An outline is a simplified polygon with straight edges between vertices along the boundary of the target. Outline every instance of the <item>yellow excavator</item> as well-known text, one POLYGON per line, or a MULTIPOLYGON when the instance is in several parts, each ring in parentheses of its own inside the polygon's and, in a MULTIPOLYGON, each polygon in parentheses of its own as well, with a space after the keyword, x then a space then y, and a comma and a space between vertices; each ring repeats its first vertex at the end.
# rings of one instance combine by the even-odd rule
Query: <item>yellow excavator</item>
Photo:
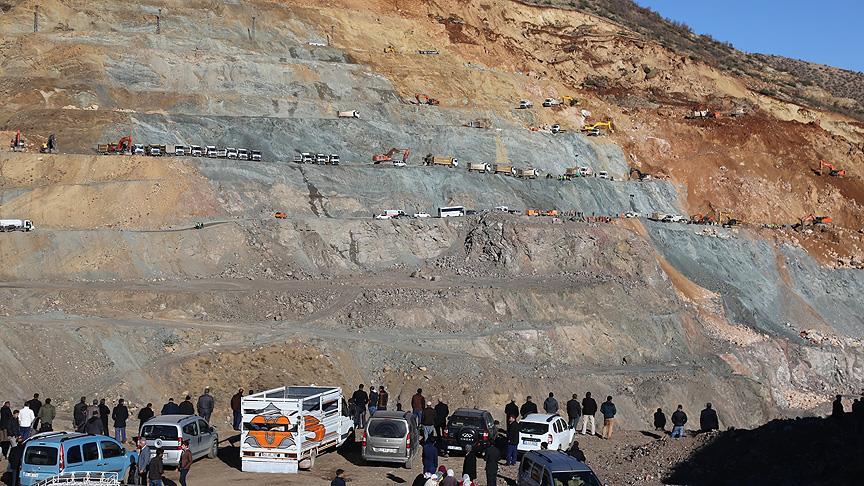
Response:
POLYGON ((581 130, 589 135, 597 136, 601 134, 600 133, 601 128, 607 129, 610 133, 614 133, 614 127, 612 121, 607 121, 605 122, 599 122, 591 124, 587 124, 583 126, 581 130))

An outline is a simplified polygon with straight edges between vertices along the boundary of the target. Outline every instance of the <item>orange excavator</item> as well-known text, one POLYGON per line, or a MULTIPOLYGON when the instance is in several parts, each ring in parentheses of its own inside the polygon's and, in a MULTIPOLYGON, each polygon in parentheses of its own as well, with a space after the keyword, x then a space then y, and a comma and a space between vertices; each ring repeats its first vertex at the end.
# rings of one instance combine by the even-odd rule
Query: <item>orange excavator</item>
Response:
POLYGON ((415 98, 418 104, 423 105, 438 105, 440 104, 439 100, 432 98, 425 94, 415 94, 415 98))
POLYGON ((16 133, 15 137, 11 140, 10 145, 10 150, 17 152, 22 152, 27 150, 27 146, 25 138, 22 135, 20 129, 16 133))
POLYGON ((835 177, 843 177, 847 174, 845 169, 838 169, 833 165, 825 160, 821 160, 819 168, 817 172, 820 176, 824 175, 823 168, 828 168, 828 175, 835 177))
POLYGON ((125 153, 130 152, 133 144, 133 140, 131 135, 122 137, 116 144, 108 144, 107 147, 106 153, 113 154, 121 154, 125 153))
POLYGON ((373 155, 372 160, 376 165, 382 162, 387 162, 392 161, 395 163, 393 156, 398 153, 402 151, 402 158, 401 163, 406 164, 412 150, 408 149, 392 148, 386 153, 373 155))
POLYGON ((816 225, 824 225, 832 223, 833 219, 829 216, 817 216, 813 214, 808 215, 799 219, 799 224, 795 227, 806 227, 816 225))

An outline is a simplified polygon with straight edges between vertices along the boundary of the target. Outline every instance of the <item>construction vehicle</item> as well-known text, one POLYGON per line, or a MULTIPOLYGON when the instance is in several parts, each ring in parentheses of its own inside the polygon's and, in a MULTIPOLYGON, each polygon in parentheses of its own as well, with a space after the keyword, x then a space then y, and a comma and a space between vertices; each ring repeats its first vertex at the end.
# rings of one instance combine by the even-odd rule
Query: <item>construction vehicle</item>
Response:
POLYGON ((424 159, 424 164, 428 166, 444 166, 449 168, 453 168, 458 167, 459 163, 457 158, 452 157, 438 156, 433 156, 432 154, 428 154, 424 159))
POLYGON ((629 176, 631 180, 639 180, 640 181, 649 180, 653 179, 651 175, 642 173, 638 168, 631 168, 630 171, 629 176), (634 179, 634 173, 637 178, 634 179))
POLYGON ((557 106, 561 104, 560 100, 559 100, 555 98, 547 98, 542 102, 542 106, 545 107, 553 107, 557 106))
POLYGON ((146 150, 144 145, 142 144, 133 144, 131 147, 131 154, 134 155, 146 155, 146 150))
POLYGON ((716 225, 717 223, 716 219, 712 216, 706 215, 700 214, 702 213, 698 213, 690 217, 690 224, 707 225, 716 225))
POLYGON ((11 151, 16 152, 23 152, 27 150, 27 146, 26 139, 21 135, 21 131, 19 129, 13 138, 10 142, 10 147, 11 151))
POLYGON ((593 175, 594 173, 593 169, 589 167, 585 166, 580 166, 578 170, 578 173, 583 177, 589 177, 593 175))
POLYGON ((238 157, 238 153, 237 149, 232 147, 228 147, 226 151, 226 157, 229 159, 237 159, 238 157))
POLYGON ((431 105, 436 106, 440 104, 439 100, 432 98, 425 94, 417 93, 419 94, 415 94, 415 98, 417 102, 417 104, 422 105, 431 105))
POLYGON ((518 109, 529 109, 533 107, 533 103, 529 100, 520 100, 519 102, 518 109))
POLYGON ((218 157, 217 147, 213 146, 206 146, 205 149, 205 153, 206 157, 210 158, 214 158, 218 157))
POLYGON ((221 148, 217 149, 217 157, 220 158, 227 158, 227 148, 221 148))
POLYGON ((697 110, 692 111, 685 115, 685 119, 711 119, 720 118, 721 114, 720 112, 705 110, 697 110))
POLYGON ((537 176, 537 170, 533 168, 517 168, 515 175, 520 178, 535 179, 537 176))
POLYGON ((262 161, 262 155, 260 150, 251 150, 250 153, 250 160, 255 161, 262 161))
POLYGON ((542 105, 545 107, 554 107, 563 105, 568 106, 575 106, 579 103, 572 96, 566 95, 559 99, 555 98, 548 98, 543 101, 542 105))
POLYGON ((359 111, 355 110, 351 110, 353 111, 339 111, 337 114, 338 118, 358 118, 359 120, 360 116, 359 111))
POLYGON ((597 173, 597 177, 601 179, 610 179, 609 173, 606 171, 600 171, 597 173))
POLYGON ((336 154, 330 154, 329 157, 328 164, 331 165, 340 165, 340 156, 336 154))
POLYGON ((496 164, 494 167, 494 173, 499 174, 511 176, 516 176, 516 169, 511 165, 496 164))
POLYGON ((799 223, 794 227, 805 227, 817 225, 824 225, 829 224, 833 222, 833 218, 829 216, 815 216, 814 214, 810 214, 802 218, 799 218, 799 223))
POLYGON ((649 214, 648 219, 652 221, 662 222, 663 221, 669 216, 668 214, 660 212, 653 212, 649 214))
POLYGON ((387 54, 392 53, 396 53, 396 51, 395 47, 391 44, 392 45, 387 45, 384 49, 384 53, 387 54))
POLYGON ((527 216, 539 216, 540 214, 541 213, 537 210, 533 209, 526 209, 525 214, 527 216))
POLYGON ((238 149, 237 156, 238 160, 249 160, 249 152, 247 149, 241 148, 242 149, 238 149))
POLYGON ((165 146, 151 144, 146 147, 146 155, 151 156, 161 156, 165 154, 166 148, 165 146))
POLYGON ((438 55, 439 53, 440 52, 436 49, 426 49, 424 50, 418 50, 418 53, 422 55, 438 55))
POLYGON ((463 126, 471 128, 487 129, 492 127, 492 121, 487 118, 479 118, 466 123, 463 126))
POLYGON ((817 172, 819 176, 824 175, 823 168, 828 168, 828 175, 835 177, 845 177, 846 173, 846 169, 837 169, 833 164, 821 159, 819 168, 817 172))
POLYGON ((601 133, 600 130, 604 128, 608 130, 610 133, 614 133, 614 127, 612 121, 608 121, 604 122, 599 122, 591 124, 587 124, 583 126, 581 130, 589 135, 597 136, 601 133))
POLYGON ((551 210, 541 211, 539 215, 542 216, 556 217, 560 216, 558 211, 553 209, 554 210, 551 210))
POLYGON ((275 212, 274 217, 277 219, 285 219, 287 218, 287 214, 284 212, 275 212))
POLYGON ((187 147, 180 145, 175 145, 173 155, 177 157, 181 157, 187 155, 189 151, 188 151, 187 147))
POLYGON ((40 148, 40 153, 56 153, 56 137, 53 133, 49 135, 47 142, 43 143, 40 148))
POLYGON ((315 157, 315 164, 318 165, 326 165, 328 161, 328 156, 322 153, 318 153, 315 157))
POLYGON ((190 155, 194 157, 202 157, 204 154, 204 149, 200 146, 195 145, 191 145, 190 148, 190 155))
POLYGON ((486 163, 468 163, 467 168, 469 172, 477 172, 486 173, 491 171, 490 165, 486 163))
POLYGON ((402 153, 402 158, 401 163, 403 166, 407 164, 407 161, 410 155, 411 151, 410 149, 391 148, 387 153, 373 155, 372 160, 374 164, 379 164, 382 162, 393 162, 394 164, 398 163, 393 159, 393 155, 394 155, 400 152, 402 153))
POLYGON ((31 231, 34 227, 32 221, 28 220, 12 219, 0 219, 0 232, 19 231, 27 232, 31 231))

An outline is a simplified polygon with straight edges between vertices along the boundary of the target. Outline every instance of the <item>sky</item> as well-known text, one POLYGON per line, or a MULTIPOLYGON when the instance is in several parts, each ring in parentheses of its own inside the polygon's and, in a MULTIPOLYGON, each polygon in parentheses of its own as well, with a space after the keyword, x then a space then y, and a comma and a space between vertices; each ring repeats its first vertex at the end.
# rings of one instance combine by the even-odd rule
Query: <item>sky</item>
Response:
POLYGON ((635 0, 637 4, 650 8, 667 18, 688 24, 695 33, 711 35, 716 40, 730 42, 741 51, 779 55, 864 72, 864 29, 861 25, 864 20, 864 0, 826 0, 820 1, 782 0, 635 0))

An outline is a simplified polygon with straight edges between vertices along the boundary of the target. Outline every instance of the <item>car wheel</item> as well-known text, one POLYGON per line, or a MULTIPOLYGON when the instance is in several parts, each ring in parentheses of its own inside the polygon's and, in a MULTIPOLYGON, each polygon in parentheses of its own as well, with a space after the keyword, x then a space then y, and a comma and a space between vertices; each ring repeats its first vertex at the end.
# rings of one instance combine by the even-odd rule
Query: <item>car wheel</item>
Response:
POLYGON ((214 438, 211 449, 208 454, 208 458, 213 459, 215 459, 218 455, 218 438, 214 438))
POLYGON ((404 468, 409 470, 413 468, 415 460, 416 454, 411 453, 413 454, 410 454, 407 460, 404 464, 404 468))

